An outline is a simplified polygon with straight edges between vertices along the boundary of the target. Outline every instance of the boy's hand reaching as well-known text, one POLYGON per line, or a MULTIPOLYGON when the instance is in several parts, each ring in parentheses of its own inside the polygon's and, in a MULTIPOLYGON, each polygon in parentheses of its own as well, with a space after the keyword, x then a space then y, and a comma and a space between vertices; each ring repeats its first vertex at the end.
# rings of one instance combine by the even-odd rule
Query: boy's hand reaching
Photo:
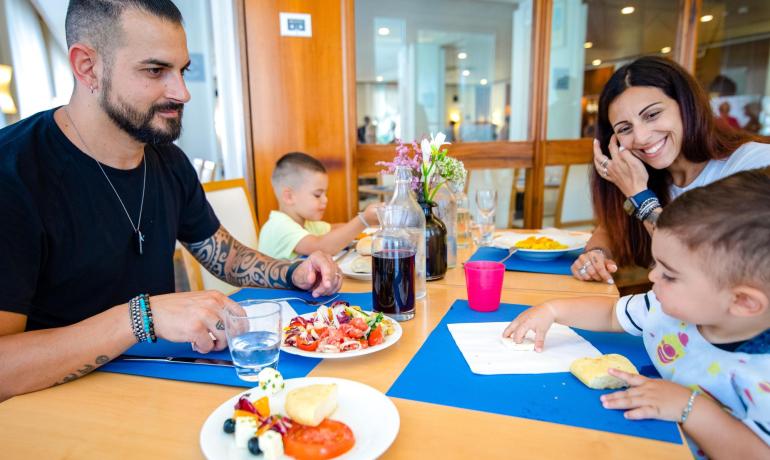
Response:
POLYGON ((543 350, 544 342, 547 331, 556 319, 555 311, 546 303, 544 304, 530 308, 522 313, 507 326, 503 333, 503 337, 512 337, 515 343, 521 343, 529 330, 533 330, 536 334, 535 341, 535 351, 540 352, 543 350))
POLYGON ((645 419, 658 419, 679 422, 692 390, 678 384, 663 379, 652 379, 639 375, 631 374, 615 369, 610 369, 609 373, 613 376, 622 379, 631 386, 626 390, 600 396, 604 408, 627 410, 624 414, 625 418, 634 420, 645 419))
POLYGON ((363 217, 366 221, 369 227, 374 227, 378 226, 379 220, 377 214, 377 209, 385 205, 383 203, 370 203, 364 210, 362 214, 363 217))

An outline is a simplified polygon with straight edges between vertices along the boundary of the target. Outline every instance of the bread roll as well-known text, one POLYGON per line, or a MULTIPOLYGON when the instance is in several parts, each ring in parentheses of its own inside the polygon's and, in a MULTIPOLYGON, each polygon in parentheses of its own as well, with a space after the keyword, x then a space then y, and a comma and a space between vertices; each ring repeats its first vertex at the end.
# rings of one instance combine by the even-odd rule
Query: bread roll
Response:
POLYGON ((357 273, 372 274, 372 256, 357 256, 351 263, 350 267, 353 272, 357 273))
POLYGON ((287 393, 285 404, 285 411, 290 418, 301 424, 314 427, 319 425, 324 419, 333 413, 337 406, 337 388, 336 384, 316 384, 295 389, 287 393))
POLYGON ((371 255, 372 249, 371 250, 372 244, 372 236, 368 236, 358 241, 356 245, 356 250, 358 254, 367 256, 371 255))
POLYGON ((517 351, 534 351, 535 343, 533 339, 525 336, 521 343, 516 343, 512 337, 501 337, 501 341, 505 347, 517 351))
POLYGON ((638 372, 634 365, 624 356, 617 354, 607 354, 597 358, 581 358, 574 361, 570 367, 570 371, 582 382, 591 389, 614 389, 626 387, 627 385, 624 381, 612 376, 608 374, 608 369, 613 368, 629 373, 638 374, 638 372))

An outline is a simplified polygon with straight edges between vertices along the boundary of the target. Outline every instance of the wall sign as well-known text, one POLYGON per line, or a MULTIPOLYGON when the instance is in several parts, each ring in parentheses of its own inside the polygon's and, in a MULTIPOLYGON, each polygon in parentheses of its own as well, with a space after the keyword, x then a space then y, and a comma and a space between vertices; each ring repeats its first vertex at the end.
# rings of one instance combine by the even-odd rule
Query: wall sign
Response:
POLYGON ((288 13, 280 12, 280 24, 281 36, 312 37, 312 27, 310 14, 298 13, 288 13))

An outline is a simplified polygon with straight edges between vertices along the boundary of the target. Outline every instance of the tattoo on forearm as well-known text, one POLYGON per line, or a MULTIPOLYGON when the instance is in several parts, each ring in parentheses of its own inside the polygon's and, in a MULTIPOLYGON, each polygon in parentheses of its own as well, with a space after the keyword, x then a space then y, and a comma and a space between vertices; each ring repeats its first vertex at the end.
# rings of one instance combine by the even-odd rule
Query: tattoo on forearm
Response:
POLYGON ((54 382, 54 386, 60 385, 71 381, 88 374, 94 370, 98 367, 108 362, 110 358, 104 355, 99 355, 95 360, 96 366, 89 364, 85 364, 82 369, 77 369, 77 373, 71 373, 66 376, 61 380, 55 383, 54 382))
POLYGON ((285 288, 291 286, 286 277, 291 262, 283 260, 277 260, 266 256, 251 248, 245 246, 235 239, 224 227, 220 226, 217 232, 211 237, 201 242, 184 245, 199 262, 205 268, 219 279, 236 286, 271 287, 285 288))

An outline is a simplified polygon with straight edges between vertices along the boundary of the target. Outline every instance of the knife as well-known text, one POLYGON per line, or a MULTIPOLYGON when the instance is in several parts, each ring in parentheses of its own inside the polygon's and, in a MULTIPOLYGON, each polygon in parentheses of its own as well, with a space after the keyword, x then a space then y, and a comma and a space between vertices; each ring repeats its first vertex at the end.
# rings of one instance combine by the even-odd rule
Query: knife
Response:
POLYGON ((135 355, 121 355, 116 359, 124 361, 136 361, 159 362, 182 364, 197 364, 217 366, 233 367, 233 362, 229 360, 209 358, 172 357, 150 357, 135 355))

